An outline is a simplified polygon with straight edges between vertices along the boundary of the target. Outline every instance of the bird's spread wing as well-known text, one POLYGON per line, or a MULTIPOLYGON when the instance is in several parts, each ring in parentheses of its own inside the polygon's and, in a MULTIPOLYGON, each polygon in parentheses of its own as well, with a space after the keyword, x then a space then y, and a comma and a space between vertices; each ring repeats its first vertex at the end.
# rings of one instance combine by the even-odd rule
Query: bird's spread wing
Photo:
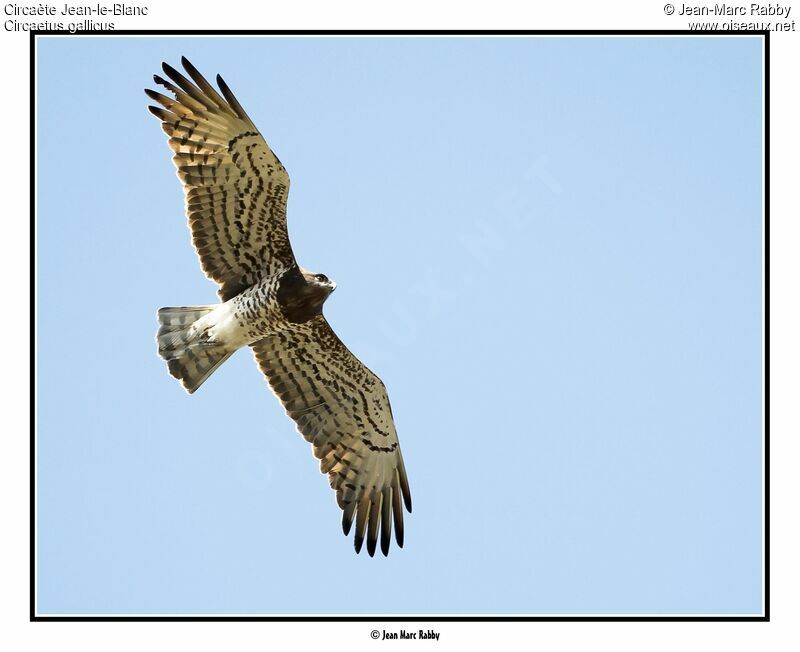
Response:
POLYGON ((319 315, 304 323, 296 324, 293 329, 261 340, 252 345, 257 362, 300 432, 313 446, 314 455, 321 460, 321 472, 327 473, 343 515, 343 530, 347 535, 355 518, 355 549, 359 552, 366 536, 368 554, 374 555, 379 529, 381 533, 381 549, 384 555, 388 554, 393 522, 397 544, 403 546, 403 514, 401 502, 411 511, 411 497, 387 393, 382 381, 356 358, 337 337, 323 316, 319 315))
POLYGON ((170 81, 156 75, 154 80, 173 94, 174 99, 148 89, 146 94, 165 108, 149 106, 151 112, 162 120, 162 127, 169 137, 169 145, 175 154, 173 158, 186 193, 186 209, 195 246, 206 274, 220 285, 219 293, 223 301, 231 298, 263 277, 271 276, 294 265, 294 258, 288 238, 285 214, 289 182, 288 174, 220 76, 216 78, 223 97, 208 83, 189 61, 183 58, 182 63, 193 82, 165 62, 163 69, 170 81))

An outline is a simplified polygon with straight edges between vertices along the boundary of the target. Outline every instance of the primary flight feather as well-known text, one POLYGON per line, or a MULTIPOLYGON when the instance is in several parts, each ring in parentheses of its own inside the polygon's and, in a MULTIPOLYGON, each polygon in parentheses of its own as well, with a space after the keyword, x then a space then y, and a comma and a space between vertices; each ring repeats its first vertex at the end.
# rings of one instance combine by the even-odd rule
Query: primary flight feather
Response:
POLYGON ((234 351, 249 345, 262 372, 300 432, 311 445, 343 511, 342 526, 347 536, 355 520, 355 548, 358 553, 366 539, 368 554, 375 554, 379 533, 382 553, 387 556, 393 528, 398 546, 403 546, 403 505, 411 513, 411 496, 386 389, 381 380, 356 358, 337 337, 321 312, 323 304, 336 285, 323 274, 315 274, 298 266, 288 238, 285 207, 289 188, 289 175, 221 77, 217 76, 218 92, 185 57, 181 60, 189 78, 166 63, 162 66, 167 79, 155 74, 154 80, 173 96, 146 89, 147 95, 161 105, 148 107, 162 122, 186 196, 186 208, 193 241, 205 274, 219 285, 220 304, 159 309, 158 350, 175 378, 192 394, 234 351))

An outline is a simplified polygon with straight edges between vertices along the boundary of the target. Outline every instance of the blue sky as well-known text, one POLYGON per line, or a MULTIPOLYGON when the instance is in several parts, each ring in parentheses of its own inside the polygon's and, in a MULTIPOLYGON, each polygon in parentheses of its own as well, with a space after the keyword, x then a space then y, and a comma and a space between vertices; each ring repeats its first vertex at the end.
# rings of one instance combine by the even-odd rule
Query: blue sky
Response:
POLYGON ((38 604, 40 613, 453 613, 757 613, 761 611, 761 300, 761 41, 756 38, 113 38, 39 38, 37 54, 38 604), (300 264, 335 278, 339 286, 324 311, 342 340, 386 382, 415 500, 406 524, 406 546, 385 558, 354 554, 327 481, 245 350, 232 358, 193 396, 187 396, 155 353, 156 308, 215 302, 215 287, 201 272, 186 229, 181 190, 163 134, 142 91, 164 60, 176 65, 184 53, 209 78, 220 71, 291 174, 288 229, 300 264))

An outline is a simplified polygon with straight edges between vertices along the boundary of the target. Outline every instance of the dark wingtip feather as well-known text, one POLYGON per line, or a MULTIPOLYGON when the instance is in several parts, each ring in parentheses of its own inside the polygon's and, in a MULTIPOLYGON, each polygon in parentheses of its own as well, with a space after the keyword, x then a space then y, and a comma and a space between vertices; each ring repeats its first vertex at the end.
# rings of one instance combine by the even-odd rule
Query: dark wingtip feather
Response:
POLYGON ((160 75, 154 74, 153 77, 154 82, 159 85, 168 88, 172 87, 171 86, 171 84, 166 80, 162 77, 160 75))
POLYGON ((217 74, 216 78, 217 84, 227 101, 239 118, 248 122, 254 126, 252 121, 249 117, 224 80, 221 75, 217 74))
POLYGON ((386 487, 383 492, 381 507, 381 549, 384 556, 388 556, 391 539, 392 521, 392 492, 391 487, 386 487))
POLYGON ((370 503, 368 499, 365 499, 358 503, 356 518, 356 526, 355 539, 354 541, 356 552, 359 553, 363 544, 368 517, 368 514, 370 510, 370 503))
MULTIPOLYGON (((186 68, 189 72, 191 76, 195 76, 195 82, 199 83, 200 88, 194 84, 180 72, 165 62, 162 62, 162 69, 178 88, 200 105, 215 112, 219 110, 220 106, 219 102, 221 99, 218 95, 207 83, 191 64, 186 68)), ((177 94, 176 89, 170 84, 165 84, 166 87, 177 94)), ((183 60, 185 65, 187 61, 184 56, 183 60)))
POLYGON ((412 502, 410 492, 407 483, 405 485, 401 485, 402 491, 401 491, 404 504, 408 513, 412 513, 412 502))
POLYGON ((411 513, 412 511, 411 495, 407 476, 401 454, 400 455, 398 450, 398 456, 397 477, 402 493, 403 501, 408 512, 411 513))
POLYGON ((174 82, 188 93, 193 89, 186 87, 191 86, 191 84, 180 71, 179 71, 166 62, 162 62, 162 68, 165 74, 174 82))
POLYGON ((367 547, 370 557, 374 556, 376 550, 381 517, 381 498, 379 494, 376 500, 370 504, 368 519, 367 538, 367 547))
POLYGON ((399 484, 399 474, 396 470, 395 475, 395 481, 392 487, 391 497, 392 499, 392 511, 394 519, 395 538, 400 548, 403 548, 404 530, 403 507, 401 503, 401 490, 399 484))
POLYGON ((192 63, 184 56, 181 60, 186 71, 203 94, 221 111, 235 117, 233 109, 227 105, 225 100, 213 87, 192 63))
POLYGON ((200 85, 200 80, 206 80, 196 67, 184 56, 181 57, 181 62, 185 70, 189 73, 190 77, 192 77, 194 81, 200 85))
POLYGON ((413 512, 412 511, 412 502, 410 490, 407 479, 403 475, 401 478, 401 487, 403 496, 403 500, 406 508, 409 513, 413 512))
POLYGON ((166 121, 170 120, 170 116, 166 110, 160 107, 156 107, 148 104, 148 110, 154 115, 160 119, 166 121))
POLYGON ((352 526, 354 514, 354 510, 345 508, 343 512, 342 519, 342 526, 343 532, 345 536, 349 535, 352 526))
POLYGON ((216 82, 218 86, 225 96, 230 102, 230 95, 232 95, 230 89, 220 74, 216 74, 216 82))

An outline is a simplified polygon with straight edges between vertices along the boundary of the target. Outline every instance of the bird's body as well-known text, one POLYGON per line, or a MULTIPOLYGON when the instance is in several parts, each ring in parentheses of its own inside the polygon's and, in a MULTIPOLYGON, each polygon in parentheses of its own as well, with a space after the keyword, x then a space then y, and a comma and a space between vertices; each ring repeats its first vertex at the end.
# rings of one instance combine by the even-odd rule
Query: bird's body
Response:
POLYGON ((294 266, 274 277, 263 279, 222 304, 160 309, 159 314, 162 324, 158 338, 160 353, 166 354, 171 365, 170 370, 182 382, 189 393, 193 393, 210 374, 209 367, 191 368, 193 361, 230 355, 240 348, 251 345, 262 339, 290 331, 305 321, 321 313, 322 304, 336 285, 322 282, 294 266), (171 355, 177 350, 176 345, 181 345, 183 356, 171 355), (174 322, 175 313, 184 316, 184 321, 174 322), (198 318, 190 322, 190 314, 198 318))
POLYGON ((289 182, 288 174, 222 79, 216 78, 224 99, 185 58, 183 63, 194 83, 165 63, 164 70, 172 82, 155 75, 154 80, 175 94, 173 99, 149 90, 145 92, 164 107, 149 107, 161 119, 184 187, 190 228, 204 271, 219 284, 220 304, 159 309, 158 351, 189 393, 193 393, 234 351, 249 345, 270 385, 320 461, 322 473, 327 473, 343 513, 343 529, 347 535, 355 520, 355 545, 358 552, 365 538, 370 555, 374 554, 380 529, 381 549, 387 555, 393 526, 398 545, 403 543, 403 504, 411 511, 410 492, 385 385, 342 344, 322 314, 322 306, 336 285, 324 275, 312 273, 298 266, 288 240, 285 211, 289 182))

